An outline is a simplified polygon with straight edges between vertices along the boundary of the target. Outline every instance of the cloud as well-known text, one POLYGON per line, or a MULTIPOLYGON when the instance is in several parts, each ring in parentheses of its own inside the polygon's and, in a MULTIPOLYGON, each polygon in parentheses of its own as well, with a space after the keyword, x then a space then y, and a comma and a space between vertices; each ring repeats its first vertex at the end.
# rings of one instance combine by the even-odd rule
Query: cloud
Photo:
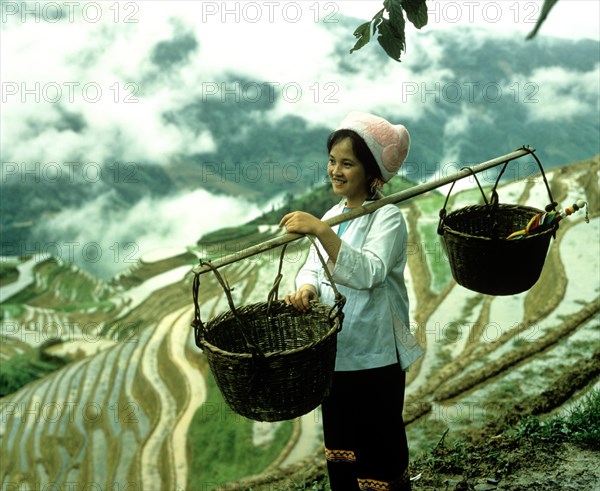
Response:
POLYGON ((39 223, 33 233, 41 251, 49 251, 60 257, 102 277, 109 278, 133 265, 145 254, 154 250, 194 245, 201 236, 211 231, 244 223, 261 214, 262 210, 256 205, 234 197, 213 194, 200 189, 195 191, 162 198, 144 197, 128 209, 115 204, 113 192, 106 193, 82 206, 65 209, 39 223))
POLYGON ((3 64, 3 159, 11 161, 88 161, 103 162, 115 159, 151 164, 167 164, 177 153, 212 152, 215 148, 211 133, 176 127, 164 120, 163 114, 181 102, 187 89, 175 80, 172 85, 147 87, 140 78, 151 69, 150 54, 157 43, 174 35, 174 26, 166 19, 145 24, 116 24, 110 20, 113 13, 106 4, 99 4, 105 20, 97 23, 86 22, 74 12, 75 22, 48 23, 31 15, 23 22, 11 22, 3 30, 2 56, 3 64), (77 114, 84 125, 76 131, 57 131, 66 114, 77 114))
POLYGON ((208 101, 253 97, 257 86, 263 90, 263 98, 273 98, 274 108, 268 115, 270 121, 277 121, 291 114, 304 116, 311 126, 335 126, 351 108, 383 112, 397 106, 406 118, 424 116, 423 107, 416 98, 403 102, 397 83, 437 79, 442 75, 437 67, 441 50, 431 38, 423 38, 421 44, 414 42, 411 46, 418 64, 431 63, 426 73, 416 74, 410 61, 400 65, 381 57, 375 42, 349 57, 347 62, 356 69, 350 76, 337 62, 336 53, 346 56, 354 41, 352 34, 355 22, 344 19, 335 4, 241 2, 185 2, 143 2, 133 17, 138 23, 114 23, 115 10, 103 8, 101 22, 85 22, 81 13, 74 12, 75 22, 39 23, 28 17, 26 22, 12 22, 4 34, 3 64, 6 80, 17 85, 15 94, 7 96, 4 117, 8 155, 11 160, 29 159, 37 153, 38 159, 56 160, 64 154, 36 139, 56 125, 64 112, 80 114, 87 126, 73 139, 73 135, 51 135, 54 140, 66 137, 73 151, 95 161, 112 158, 111 152, 126 161, 166 164, 174 155, 215 150, 212 135, 171 126, 163 117, 166 112, 178 110, 195 100, 208 101), (183 32, 197 40, 197 46, 186 58, 185 62, 168 70, 160 70, 151 62, 157 44, 179 37, 183 32), (237 75, 242 76, 251 86, 237 86, 230 80, 237 75), (214 93, 214 86, 225 90, 214 93), (363 70, 369 63, 373 70, 363 70), (55 87, 63 92, 57 97, 55 87), (260 13, 260 21, 252 21, 260 13))
POLYGON ((492 123, 493 119, 490 114, 481 111, 477 108, 470 107, 466 105, 462 105, 458 114, 454 116, 450 116, 445 123, 442 136, 443 146, 443 155, 440 162, 461 162, 461 146, 468 142, 473 129, 479 125, 492 123))
POLYGON ((600 113, 598 98, 600 91, 600 63, 591 70, 587 71, 579 71, 569 70, 559 66, 535 69, 532 73, 530 79, 535 82, 535 93, 532 97, 532 103, 525 105, 530 121, 535 122, 568 122, 583 116, 596 115, 600 113))
MULTIPOLYGON (((304 117, 310 127, 335 127, 350 110, 371 111, 416 121, 428 116, 427 91, 442 81, 462 81, 460 71, 452 69, 438 31, 443 27, 457 27, 446 19, 435 19, 435 5, 430 13, 431 23, 421 32, 409 27, 408 50, 401 65, 386 58, 375 40, 351 55, 347 54, 355 40, 351 32, 361 20, 344 18, 345 12, 373 11, 372 2, 357 2, 353 8, 332 2, 132 2, 116 7, 100 3, 100 21, 89 22, 94 12, 86 12, 82 4, 73 8, 71 23, 65 10, 61 22, 48 22, 51 10, 38 23, 34 16, 9 15, 3 27, 2 60, 6 88, 3 92, 3 157, 10 161, 110 161, 115 160, 168 166, 174 158, 206 152, 218 152, 214 137, 198 120, 198 127, 177 126, 164 117, 195 102, 252 101, 255 97, 273 101, 265 121, 275 123, 289 115, 304 117), (161 46, 186 47, 185 56, 175 54, 171 64, 156 65, 161 46), (81 129, 57 131, 67 115, 77 115, 82 121, 81 129), (235 77, 245 80, 236 86, 235 77)), ((468 32, 456 30, 452 40, 467 50, 493 37, 499 40, 511 38, 494 23, 471 22, 466 25, 486 27, 468 32)), ((582 109, 572 97, 562 108, 578 114, 582 109)), ((552 109, 538 106, 532 109, 535 118, 552 109)), ((562 91, 562 85, 551 86, 551 78, 547 78, 548 90, 562 91)), ((508 17, 517 13, 503 6, 501 15, 508 17)), ((562 71, 558 76, 572 80, 571 74, 562 71)), ((439 5, 441 17, 445 7, 439 5)))
MULTIPOLYGON (((463 68, 453 60, 448 44, 467 52, 491 39, 501 45, 515 36, 493 23, 467 23, 480 29, 455 29, 456 25, 432 21, 420 32, 409 26, 407 33, 408 49, 399 65, 385 56, 375 40, 354 54, 347 54, 355 42, 352 32, 361 20, 344 16, 355 2, 260 2, 161 1, 152 2, 94 2, 77 4, 56 23, 49 9, 44 19, 43 2, 32 3, 41 15, 3 12, 1 55, 3 72, 1 137, 3 162, 44 162, 95 162, 111 166, 115 161, 168 167, 172 173, 176 163, 203 152, 219 155, 218 141, 232 141, 209 132, 203 102, 251 102, 258 94, 273 103, 267 106, 257 104, 235 136, 243 138, 255 124, 275 127, 289 115, 305 119, 308 129, 334 128, 350 110, 373 111, 405 123, 428 123, 427 146, 435 148, 443 138, 443 161, 457 161, 465 142, 461 132, 492 122, 493 104, 476 111, 468 93, 463 68), (435 100, 438 85, 449 88, 459 85, 464 92, 456 104, 435 100), (171 117, 192 106, 199 109, 188 119, 171 117), (440 122, 445 111, 451 116, 445 126, 431 126, 430 118, 440 122), (92 22, 91 4, 99 6, 101 18, 92 22), (182 49, 168 60, 169 50, 182 49), (452 28, 451 36, 439 31, 452 28)), ((85 243, 106 237, 103 251, 112 244, 134 241, 144 250, 159 246, 194 242, 203 231, 198 228, 198 203, 211 207, 207 228, 241 223, 258 210, 241 200, 222 201, 205 190, 165 197, 146 196, 125 211, 112 205, 115 194, 105 194, 76 209, 65 210, 37 228, 38 236, 48 233, 85 243)), ((568 120, 598 109, 598 67, 587 72, 552 67, 521 76, 507 63, 507 80, 481 80, 501 86, 505 98, 513 95, 511 88, 515 80, 532 80, 539 85, 538 104, 524 104, 532 121, 568 120)), ((372 2, 363 3, 369 18, 375 13, 372 2)), ((509 8, 502 3, 503 15, 515 14, 509 8)), ((64 8, 70 3, 50 3, 64 8)), ((249 152, 248 161, 259 159, 249 152)), ((1 2, 5 6, 25 2, 1 2)), ((230 116, 235 123, 235 104, 230 116)), ((429 161, 437 159, 432 149, 429 161)), ((315 142, 316 150, 325 142, 315 142)))

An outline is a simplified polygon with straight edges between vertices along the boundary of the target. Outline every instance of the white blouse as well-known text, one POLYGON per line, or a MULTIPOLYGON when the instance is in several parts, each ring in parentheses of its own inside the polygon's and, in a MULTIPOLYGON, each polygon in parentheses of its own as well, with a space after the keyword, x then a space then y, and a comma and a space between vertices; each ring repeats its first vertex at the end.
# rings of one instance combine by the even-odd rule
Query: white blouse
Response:
MULTIPOLYGON (((342 243, 335 264, 328 260, 328 256, 320 244, 318 245, 338 290, 347 300, 343 310, 345 315, 342 328, 337 340, 336 371, 349 371, 381 367, 399 362, 404 371, 424 353, 415 337, 410 333, 408 296, 404 280, 404 269, 406 265, 407 231, 405 220, 400 210, 395 205, 386 205, 370 214, 351 220, 341 235, 342 243)), ((333 305, 335 296, 312 245, 311 250, 305 263, 298 273, 296 280, 297 289, 304 284, 311 284, 316 288, 322 303, 333 305)), ((343 200, 323 216, 324 220, 343 213, 344 205, 343 200)), ((339 227, 334 225, 333 229, 336 233, 339 227)))

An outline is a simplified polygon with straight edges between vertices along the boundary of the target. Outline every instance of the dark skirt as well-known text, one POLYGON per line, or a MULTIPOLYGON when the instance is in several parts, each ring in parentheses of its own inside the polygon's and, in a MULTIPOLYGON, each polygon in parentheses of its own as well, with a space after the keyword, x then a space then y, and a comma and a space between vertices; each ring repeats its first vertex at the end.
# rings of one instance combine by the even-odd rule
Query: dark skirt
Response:
POLYGON ((405 385, 405 373, 397 363, 391 366, 357 371, 335 372, 330 393, 322 405, 324 440, 331 491, 380 491, 411 490, 408 472, 408 446, 402 415, 405 385))

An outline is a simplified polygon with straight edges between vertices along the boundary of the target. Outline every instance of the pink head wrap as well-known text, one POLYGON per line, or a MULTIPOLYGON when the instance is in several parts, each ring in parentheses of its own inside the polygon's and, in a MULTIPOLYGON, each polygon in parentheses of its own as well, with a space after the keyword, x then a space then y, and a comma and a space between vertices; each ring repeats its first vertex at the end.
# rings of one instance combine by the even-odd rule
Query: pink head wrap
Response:
POLYGON ((349 129, 361 136, 373 155, 381 171, 384 183, 388 181, 397 174, 401 166, 407 157, 410 145, 410 136, 406 128, 401 124, 393 125, 384 119, 374 115, 355 111, 348 114, 338 129, 349 129))

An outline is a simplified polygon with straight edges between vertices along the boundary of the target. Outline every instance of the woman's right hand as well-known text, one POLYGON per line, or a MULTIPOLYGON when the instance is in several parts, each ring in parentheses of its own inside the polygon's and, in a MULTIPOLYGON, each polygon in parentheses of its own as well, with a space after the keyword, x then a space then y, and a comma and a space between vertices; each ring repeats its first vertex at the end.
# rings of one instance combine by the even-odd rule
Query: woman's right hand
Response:
POLYGON ((317 299, 317 294, 312 285, 309 287, 302 286, 296 293, 286 295, 284 300, 286 304, 291 305, 297 310, 301 312, 305 312, 311 309, 310 302, 317 299))

